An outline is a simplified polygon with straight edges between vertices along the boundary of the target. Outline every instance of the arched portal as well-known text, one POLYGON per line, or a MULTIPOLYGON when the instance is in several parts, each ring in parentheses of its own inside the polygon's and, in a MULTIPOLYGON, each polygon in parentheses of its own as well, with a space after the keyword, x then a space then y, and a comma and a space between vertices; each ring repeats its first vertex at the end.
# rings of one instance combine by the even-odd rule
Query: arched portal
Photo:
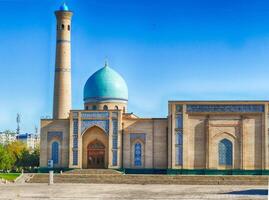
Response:
POLYGON ((92 142, 88 145, 87 152, 88 157, 87 155, 88 160, 87 164, 87 168, 105 168, 105 150, 106 152, 105 145, 103 143, 96 139, 96 140, 92 142))
POLYGON ((89 128, 83 133, 82 140, 82 168, 107 168, 108 164, 108 136, 106 132, 101 128, 97 126, 94 126, 89 128))

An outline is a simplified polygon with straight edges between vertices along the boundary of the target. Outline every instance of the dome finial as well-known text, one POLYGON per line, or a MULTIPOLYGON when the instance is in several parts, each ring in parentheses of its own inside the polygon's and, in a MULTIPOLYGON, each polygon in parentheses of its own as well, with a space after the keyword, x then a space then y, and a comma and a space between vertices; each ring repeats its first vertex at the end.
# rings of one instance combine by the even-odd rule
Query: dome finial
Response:
POLYGON ((104 67, 108 67, 108 62, 106 58, 104 67))
POLYGON ((69 11, 69 9, 66 3, 65 2, 60 6, 59 10, 62 11, 69 11))

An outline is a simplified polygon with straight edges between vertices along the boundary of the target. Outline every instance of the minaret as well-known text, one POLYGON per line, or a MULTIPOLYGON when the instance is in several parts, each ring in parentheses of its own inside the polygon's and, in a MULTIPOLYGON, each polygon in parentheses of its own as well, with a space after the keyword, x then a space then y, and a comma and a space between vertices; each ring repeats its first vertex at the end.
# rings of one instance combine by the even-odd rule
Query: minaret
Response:
POLYGON ((71 19, 73 14, 68 8, 66 4, 64 3, 59 10, 55 12, 57 20, 57 35, 56 52, 55 71, 54 88, 53 111, 53 119, 65 119, 69 117, 69 113, 71 109, 71 19))

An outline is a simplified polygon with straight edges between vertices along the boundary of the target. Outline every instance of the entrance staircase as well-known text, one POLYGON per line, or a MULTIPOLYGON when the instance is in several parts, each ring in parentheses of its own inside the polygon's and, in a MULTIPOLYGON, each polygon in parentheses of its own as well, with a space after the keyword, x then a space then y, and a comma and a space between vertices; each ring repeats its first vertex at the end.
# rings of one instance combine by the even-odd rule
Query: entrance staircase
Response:
POLYGON ((87 174, 89 175, 96 174, 94 175, 99 174, 103 174, 107 175, 109 174, 111 175, 116 174, 118 175, 122 173, 116 170, 110 169, 75 169, 73 170, 72 170, 64 172, 64 174, 76 174, 74 175, 81 174, 87 174))
MULTIPOLYGON (((150 175, 141 174, 137 175, 131 174, 126 175, 119 172, 115 170, 109 169, 77 169, 60 174, 54 174, 54 183, 84 183, 107 184, 166 184, 189 185, 268 185, 268 176, 234 176, 216 176, 208 175, 210 176, 202 175, 154 175, 150 174, 150 175)), ((48 174, 34 174, 32 178, 27 183, 48 183, 49 178, 48 174)))

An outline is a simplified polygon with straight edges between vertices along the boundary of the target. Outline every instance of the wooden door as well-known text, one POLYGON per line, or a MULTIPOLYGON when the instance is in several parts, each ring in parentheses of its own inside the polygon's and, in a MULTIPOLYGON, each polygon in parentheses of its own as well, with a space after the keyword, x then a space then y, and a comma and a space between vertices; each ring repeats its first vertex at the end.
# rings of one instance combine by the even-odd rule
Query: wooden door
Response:
POLYGON ((96 140, 88 145, 88 157, 87 155, 88 161, 88 168, 105 168, 105 147, 100 141, 96 140))

